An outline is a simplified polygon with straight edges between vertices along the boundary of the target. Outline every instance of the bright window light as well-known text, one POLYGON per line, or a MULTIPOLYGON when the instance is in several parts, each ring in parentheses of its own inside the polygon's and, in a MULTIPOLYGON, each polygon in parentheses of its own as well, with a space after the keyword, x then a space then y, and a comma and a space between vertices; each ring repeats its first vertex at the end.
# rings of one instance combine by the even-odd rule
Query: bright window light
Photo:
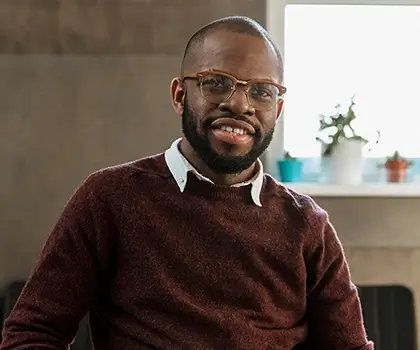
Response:
POLYGON ((383 157, 391 154, 397 149, 406 157, 420 157, 420 6, 304 5, 287 5, 285 15, 285 84, 288 89, 285 106, 284 123, 284 145, 286 150, 299 157, 312 157, 320 155, 320 146, 316 140, 319 114, 333 113, 336 104, 342 104, 345 108, 354 94, 356 105, 355 109, 358 121, 357 130, 374 141, 377 129, 381 134, 380 142, 366 155, 374 157, 383 157))

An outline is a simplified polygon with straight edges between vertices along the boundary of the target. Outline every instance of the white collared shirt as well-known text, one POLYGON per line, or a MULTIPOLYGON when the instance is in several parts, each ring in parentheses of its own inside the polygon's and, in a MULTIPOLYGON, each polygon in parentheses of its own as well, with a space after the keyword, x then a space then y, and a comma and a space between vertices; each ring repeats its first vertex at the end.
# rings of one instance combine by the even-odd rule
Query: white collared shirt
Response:
MULTIPOLYGON (((214 182, 201 174, 192 166, 179 150, 178 145, 181 140, 181 137, 173 142, 170 148, 164 154, 166 163, 180 190, 182 193, 184 190, 186 185, 188 172, 194 173, 200 180, 207 181, 214 184, 214 182)), ((232 187, 239 187, 251 184, 251 196, 253 201, 257 206, 261 207, 260 195, 263 183, 263 167, 262 162, 258 159, 257 161, 258 171, 254 177, 248 181, 232 185, 232 187)))

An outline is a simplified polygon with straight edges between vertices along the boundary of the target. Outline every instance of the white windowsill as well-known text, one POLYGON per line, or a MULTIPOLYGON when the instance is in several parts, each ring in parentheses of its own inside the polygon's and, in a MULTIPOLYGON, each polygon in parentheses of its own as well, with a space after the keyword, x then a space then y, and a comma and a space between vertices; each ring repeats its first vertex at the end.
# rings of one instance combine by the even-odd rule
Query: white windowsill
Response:
POLYGON ((420 183, 413 183, 391 184, 386 183, 380 184, 366 184, 350 186, 352 185, 340 185, 317 183, 284 183, 284 185, 296 191, 310 196, 321 197, 376 197, 409 198, 420 198, 420 183))

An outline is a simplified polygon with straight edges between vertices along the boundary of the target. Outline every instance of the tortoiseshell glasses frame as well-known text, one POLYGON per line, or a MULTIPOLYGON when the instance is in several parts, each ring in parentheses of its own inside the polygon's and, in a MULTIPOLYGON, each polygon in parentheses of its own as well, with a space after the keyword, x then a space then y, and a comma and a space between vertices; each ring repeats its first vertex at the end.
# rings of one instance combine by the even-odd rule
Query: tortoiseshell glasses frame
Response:
POLYGON ((282 99, 287 90, 284 86, 268 79, 259 79, 241 80, 228 73, 216 70, 210 70, 191 74, 185 74, 181 81, 188 79, 196 79, 199 84, 201 94, 209 103, 219 104, 228 101, 232 96, 239 86, 243 87, 249 104, 257 110, 264 111, 269 111, 282 99))

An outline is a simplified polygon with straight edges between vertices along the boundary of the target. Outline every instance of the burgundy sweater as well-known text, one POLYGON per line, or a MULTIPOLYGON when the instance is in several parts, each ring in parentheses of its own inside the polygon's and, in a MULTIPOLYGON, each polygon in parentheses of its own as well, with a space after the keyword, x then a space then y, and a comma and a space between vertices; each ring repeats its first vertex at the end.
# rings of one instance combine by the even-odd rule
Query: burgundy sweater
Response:
POLYGON ((266 174, 261 194, 262 208, 251 201, 249 187, 224 187, 201 181, 190 174, 185 191, 181 193, 161 155, 102 170, 91 175, 71 198, 44 247, 37 263, 13 311, 4 324, 2 350, 51 349, 67 349, 75 335, 79 320, 89 311, 93 342, 97 350, 136 349, 187 350, 264 350, 275 349, 288 350, 305 343, 309 350, 372 350, 374 345, 366 340, 357 290, 351 281, 343 250, 325 212, 308 197, 291 191, 266 174))

